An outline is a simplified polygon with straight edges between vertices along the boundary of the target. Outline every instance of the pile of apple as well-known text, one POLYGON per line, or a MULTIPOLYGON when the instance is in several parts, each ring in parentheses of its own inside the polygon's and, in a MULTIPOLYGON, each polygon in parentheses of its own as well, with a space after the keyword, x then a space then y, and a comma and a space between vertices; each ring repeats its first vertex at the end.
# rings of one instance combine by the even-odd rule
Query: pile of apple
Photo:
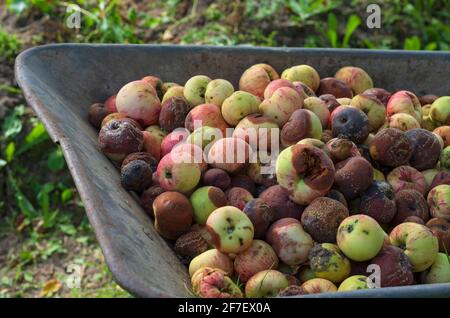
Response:
POLYGON ((190 78, 183 86, 150 76, 128 83, 104 103, 93 104, 89 110, 89 122, 100 130, 98 140, 101 152, 121 165, 121 183, 124 188, 140 195, 142 206, 154 221, 155 229, 172 244, 181 261, 188 265, 194 294, 201 297, 258 297, 283 296, 429 283, 450 283, 450 261, 447 253, 450 249, 450 96, 425 95, 418 98, 413 92, 404 90, 392 93, 380 88, 374 88, 372 79, 362 68, 349 66, 339 69, 333 77, 321 78, 312 66, 298 65, 284 70, 281 75, 269 64, 255 64, 243 72, 237 92, 229 81, 200 75, 190 78), (276 135, 258 135, 258 144, 250 144, 248 131, 273 130, 276 135), (274 152, 280 150, 273 164, 250 158, 274 152), (273 165, 273 173, 263 173, 263 168, 273 165), (227 134, 227 128, 234 128, 233 132, 227 134))

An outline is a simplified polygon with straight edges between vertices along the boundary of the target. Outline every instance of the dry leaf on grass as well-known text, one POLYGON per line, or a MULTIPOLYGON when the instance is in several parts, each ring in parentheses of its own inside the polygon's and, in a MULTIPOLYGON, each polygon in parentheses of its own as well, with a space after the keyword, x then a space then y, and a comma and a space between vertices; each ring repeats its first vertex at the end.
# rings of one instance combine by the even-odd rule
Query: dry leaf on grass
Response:
POLYGON ((40 292, 38 297, 40 297, 40 298, 48 296, 58 292, 62 286, 61 281, 60 283, 57 279, 54 279, 47 281, 40 292))

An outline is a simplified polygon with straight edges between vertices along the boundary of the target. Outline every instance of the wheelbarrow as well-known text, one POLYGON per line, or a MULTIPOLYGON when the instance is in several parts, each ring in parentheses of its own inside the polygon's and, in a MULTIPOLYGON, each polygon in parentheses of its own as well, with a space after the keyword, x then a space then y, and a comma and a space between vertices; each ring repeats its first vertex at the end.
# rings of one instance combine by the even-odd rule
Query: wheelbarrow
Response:
MULTIPOLYGON (((87 121, 88 106, 95 102, 102 102, 115 93, 126 83, 150 74, 160 77, 165 81, 183 83, 194 74, 203 74, 213 78, 224 78, 230 80, 236 87, 242 71, 254 63, 269 63, 280 71, 295 64, 309 64, 315 67, 322 77, 331 76, 342 66, 350 65, 362 67, 370 74, 376 85, 392 91, 407 89, 419 94, 450 95, 450 52, 426 52, 284 48, 262 48, 242 46, 228 47, 155 45, 102 45, 62 44, 35 47, 20 54, 17 58, 15 68, 17 80, 28 102, 42 121, 53 141, 60 145, 108 265, 117 283, 135 296, 146 297, 189 297, 190 280, 187 271, 171 249, 170 244, 158 235, 149 216, 145 213, 133 196, 121 187, 119 170, 99 151, 97 143, 97 132, 87 121)), ((429 297, 450 296, 450 283, 364 290, 360 291, 314 295, 309 297, 429 297)))

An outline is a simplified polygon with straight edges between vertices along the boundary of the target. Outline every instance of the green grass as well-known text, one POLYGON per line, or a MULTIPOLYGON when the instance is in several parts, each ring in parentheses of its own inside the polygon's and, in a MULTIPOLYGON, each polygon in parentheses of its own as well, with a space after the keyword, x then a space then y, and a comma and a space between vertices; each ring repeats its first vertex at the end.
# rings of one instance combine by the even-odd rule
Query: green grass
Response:
MULTIPOLYGON (((161 33, 168 28, 176 30, 176 37, 169 40, 177 43, 227 45, 243 44, 264 45, 283 45, 272 32, 280 36, 286 32, 299 35, 298 45, 314 47, 346 47, 447 50, 450 42, 450 0, 391 0, 379 2, 381 9, 381 29, 368 29, 365 24, 367 16, 366 7, 372 1, 315 0, 229 1, 221 0, 215 1, 206 7, 199 7, 199 1, 188 2, 181 0, 153 1, 143 5, 125 6, 116 0, 103 0, 99 1, 80 0, 72 2, 82 7, 82 26, 80 30, 60 36, 64 40, 80 42, 132 43, 159 42, 164 41, 161 33), (180 15, 179 10, 188 3, 185 14, 180 15), (255 36, 256 30, 261 30, 261 25, 264 30, 255 36), (239 17, 230 22, 232 16, 239 17), (149 30, 154 34, 149 37, 149 30)), ((7 6, 12 13, 23 15, 36 10, 63 24, 70 13, 65 12, 69 2, 61 1, 23 0, 7 0, 7 6)), ((9 51, 14 53, 15 41, 11 38, 9 51)))
POLYGON ((14 58, 20 50, 21 48, 21 43, 17 36, 15 34, 11 34, 7 32, 4 28, 0 26, 0 61, 3 57, 3 59, 10 60, 14 58))

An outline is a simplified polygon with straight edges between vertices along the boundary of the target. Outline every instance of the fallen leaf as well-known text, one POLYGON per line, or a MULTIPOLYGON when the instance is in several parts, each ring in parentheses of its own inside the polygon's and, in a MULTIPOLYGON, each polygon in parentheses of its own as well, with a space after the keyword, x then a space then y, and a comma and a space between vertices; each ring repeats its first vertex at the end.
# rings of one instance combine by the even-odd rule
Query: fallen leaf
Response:
POLYGON ((24 214, 20 214, 16 219, 15 222, 16 230, 19 232, 21 232, 24 228, 30 224, 29 218, 28 220, 24 214))
POLYGON ((165 41, 169 41, 173 39, 174 37, 173 33, 168 29, 163 33, 162 40, 165 41))
POLYGON ((59 291, 62 285, 57 279, 53 279, 48 281, 47 281, 40 292, 38 297, 42 298, 53 294, 59 291))

